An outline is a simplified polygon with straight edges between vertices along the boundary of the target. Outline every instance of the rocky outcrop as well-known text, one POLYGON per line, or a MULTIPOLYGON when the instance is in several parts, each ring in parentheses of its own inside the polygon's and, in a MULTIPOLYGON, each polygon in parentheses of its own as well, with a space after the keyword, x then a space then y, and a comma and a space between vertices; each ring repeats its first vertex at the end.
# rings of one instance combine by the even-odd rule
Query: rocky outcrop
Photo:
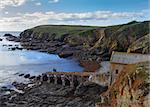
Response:
POLYGON ((134 42, 129 46, 128 51, 129 52, 134 53, 138 53, 149 54, 150 52, 150 48, 149 50, 150 44, 150 34, 148 34, 144 36, 134 42))
POLYGON ((44 79, 40 82, 38 81, 34 83, 32 83, 25 85, 26 84, 12 83, 18 88, 16 89, 20 89, 24 91, 21 93, 11 92, 11 94, 0 97, 0 106, 3 107, 8 107, 6 106, 12 107, 16 106, 17 107, 39 107, 43 106, 60 107, 95 107, 95 102, 97 102, 101 100, 99 94, 107 90, 107 87, 104 87, 91 82, 84 82, 79 85, 76 87, 71 87, 67 85, 64 86, 59 84, 60 83, 55 84, 51 82, 44 80, 46 79, 44 75, 42 76, 44 77, 40 76, 44 79))
POLYGON ((14 36, 11 34, 5 34, 4 37, 6 37, 7 40, 10 41, 20 42, 20 39, 18 37, 14 36))
POLYGON ((108 92, 104 92, 101 96, 102 99, 104 99, 100 101, 102 102, 96 104, 96 107, 103 107, 103 105, 113 107, 149 107, 150 105, 149 103, 147 103, 149 100, 149 95, 150 89, 149 84, 150 86, 149 79, 149 62, 143 62, 145 63, 140 63, 131 65, 127 65, 119 74, 116 78, 115 82, 112 84, 111 85, 107 91, 108 92))

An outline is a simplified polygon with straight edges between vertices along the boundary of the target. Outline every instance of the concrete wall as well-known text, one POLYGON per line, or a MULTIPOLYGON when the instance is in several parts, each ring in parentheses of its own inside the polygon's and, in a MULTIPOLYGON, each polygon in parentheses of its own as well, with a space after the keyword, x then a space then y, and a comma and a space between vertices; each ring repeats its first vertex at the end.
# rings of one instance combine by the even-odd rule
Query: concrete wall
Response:
POLYGON ((126 65, 124 64, 118 64, 112 63, 111 66, 111 73, 110 82, 110 86, 115 80, 115 79, 118 75, 124 68, 126 65))

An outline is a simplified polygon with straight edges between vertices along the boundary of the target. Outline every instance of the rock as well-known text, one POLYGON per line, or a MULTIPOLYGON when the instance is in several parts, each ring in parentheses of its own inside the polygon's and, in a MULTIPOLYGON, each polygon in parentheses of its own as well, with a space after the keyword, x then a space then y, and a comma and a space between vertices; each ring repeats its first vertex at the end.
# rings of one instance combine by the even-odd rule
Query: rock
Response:
POLYGON ((17 47, 15 48, 18 50, 23 50, 23 48, 17 47))
POLYGON ((4 40, 0 38, 0 41, 4 40))
POLYGON ((13 51, 17 49, 14 47, 9 49, 11 49, 13 51))
POLYGON ((58 76, 58 74, 56 78, 57 78, 57 84, 63 85, 62 84, 61 75, 58 76))
MULTIPOLYGON (((86 83, 85 82, 84 87, 80 88, 82 87, 76 89, 69 86, 65 86, 54 84, 49 83, 47 82, 43 82, 43 83, 38 85, 38 84, 34 83, 37 85, 35 87, 34 84, 28 84, 26 87, 30 85, 32 87, 24 89, 27 91, 23 91, 26 93, 21 94, 15 93, 8 97, 4 96, 0 97, 0 105, 4 104, 8 104, 10 106, 9 104, 16 104, 14 105, 11 106, 21 107, 28 107, 32 106, 41 107, 46 106, 55 107, 56 105, 62 107, 94 107, 95 103, 98 101, 99 97, 99 89, 100 88, 95 85, 91 85, 90 83, 86 83), (82 90, 80 89, 85 90, 82 88, 86 88, 87 91, 87 86, 89 86, 90 90, 82 93, 80 93, 80 96, 73 93, 77 93, 77 91, 82 90), (15 96, 15 97, 12 96, 16 95, 15 96)), ((16 86, 22 86, 17 83, 13 83, 16 84, 18 85, 16 86)))
POLYGON ((36 77, 37 76, 33 76, 29 77, 29 79, 35 79, 36 77))
POLYGON ((77 76, 73 76, 72 79, 73 77, 73 83, 74 87, 76 87, 80 84, 77 78, 77 76))
POLYGON ((20 39, 18 37, 14 36, 11 34, 5 34, 4 37, 6 37, 7 40, 10 41, 20 42, 20 39))
POLYGON ((27 74, 23 77, 25 78, 29 78, 30 76, 30 74, 27 74))
POLYGON ((66 86, 70 86, 70 81, 66 78, 64 79, 65 83, 66 86))
POLYGON ((98 85, 98 84, 90 82, 84 82, 84 83, 79 85, 76 90, 75 93, 75 95, 79 96, 83 95, 87 96, 86 95, 88 96, 88 94, 92 96, 90 97, 95 97, 91 95, 99 95, 103 92, 107 90, 108 87, 98 85))
POLYGON ((60 53, 59 54, 60 59, 61 58, 65 58, 69 57, 73 55, 73 52, 65 51, 60 53))
POLYGON ((100 68, 100 64, 99 63, 95 61, 85 60, 81 60, 80 63, 80 65, 84 67, 86 69, 83 71, 90 72, 94 72, 98 69, 100 68))
POLYGON ((53 75, 50 75, 49 77, 50 83, 54 83, 55 80, 53 75))
POLYGON ((41 75, 40 75, 36 77, 36 80, 39 81, 41 80, 41 75))
POLYGON ((13 89, 17 88, 19 90, 23 90, 27 85, 23 83, 13 82, 12 84, 15 88, 13 89))
POLYGON ((42 75, 42 80, 44 81, 48 81, 48 76, 45 74, 42 75))
POLYGON ((23 76, 25 74, 19 74, 19 76, 23 76))
POLYGON ((13 35, 8 33, 3 35, 5 36, 3 37, 12 37, 13 35))

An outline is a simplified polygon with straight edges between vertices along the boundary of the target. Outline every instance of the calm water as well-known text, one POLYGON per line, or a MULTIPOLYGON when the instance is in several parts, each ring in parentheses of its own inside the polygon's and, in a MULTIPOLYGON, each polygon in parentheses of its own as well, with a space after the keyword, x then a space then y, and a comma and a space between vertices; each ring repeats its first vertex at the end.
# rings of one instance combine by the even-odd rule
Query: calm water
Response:
POLYGON ((23 78, 24 77, 20 77, 17 75, 23 73, 25 74, 38 75, 45 72, 52 71, 53 67, 54 68, 58 71, 66 71, 70 72, 75 71, 79 71, 77 72, 83 71, 83 68, 79 66, 78 62, 77 61, 60 58, 56 55, 48 54, 40 52, 24 50, 20 51, 21 50, 11 51, 7 49, 16 45, 18 45, 21 47, 19 43, 17 43, 11 42, 6 40, 3 36, 6 33, 10 33, 14 35, 19 35, 19 32, 0 32, 0 38, 4 39, 2 40, 4 41, 0 41, 0 87, 5 86, 10 86, 11 83, 15 81, 20 82, 25 82, 29 81, 23 78), (2 45, 13 45, 11 46, 4 46, 2 45))

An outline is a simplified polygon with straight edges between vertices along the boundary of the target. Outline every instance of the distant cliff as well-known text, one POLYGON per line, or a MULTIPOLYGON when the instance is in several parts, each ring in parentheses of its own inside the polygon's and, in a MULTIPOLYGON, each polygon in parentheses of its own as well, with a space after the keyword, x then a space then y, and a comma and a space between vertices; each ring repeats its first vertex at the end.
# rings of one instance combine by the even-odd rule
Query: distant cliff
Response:
MULTIPOLYGON (((20 35, 21 44, 24 48, 33 50, 46 51, 44 52, 59 54, 60 57, 75 57, 80 60, 95 60, 93 61, 109 60, 112 51, 121 51, 126 52, 129 48, 134 47, 134 44, 139 44, 133 42, 137 41, 137 43, 139 39, 144 37, 145 35, 149 34, 149 29, 150 21, 138 22, 134 21, 129 23, 120 25, 110 26, 106 27, 90 26, 83 26, 63 25, 43 25, 39 26, 23 31, 20 35)), ((140 51, 137 52, 141 53, 142 53, 144 48, 148 47, 149 43, 145 43, 140 51)), ((129 52, 136 52, 134 49, 131 49, 132 51, 129 52)), ((144 53, 149 53, 149 51, 144 51, 144 53)), ((142 41, 143 43, 146 39, 142 41)))

